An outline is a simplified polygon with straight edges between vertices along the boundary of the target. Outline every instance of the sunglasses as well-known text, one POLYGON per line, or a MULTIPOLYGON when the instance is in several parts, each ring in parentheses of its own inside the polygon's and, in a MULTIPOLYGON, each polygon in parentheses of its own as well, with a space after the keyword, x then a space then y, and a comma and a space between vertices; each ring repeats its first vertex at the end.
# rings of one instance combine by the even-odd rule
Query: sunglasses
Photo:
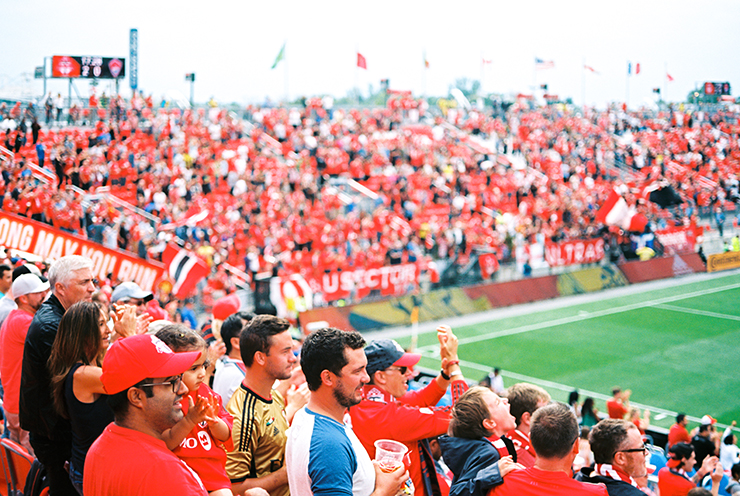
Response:
POLYGON ((385 370, 397 370, 399 371, 401 375, 405 375, 407 373, 408 367, 404 366, 400 367, 390 366, 392 367, 389 367, 385 370))

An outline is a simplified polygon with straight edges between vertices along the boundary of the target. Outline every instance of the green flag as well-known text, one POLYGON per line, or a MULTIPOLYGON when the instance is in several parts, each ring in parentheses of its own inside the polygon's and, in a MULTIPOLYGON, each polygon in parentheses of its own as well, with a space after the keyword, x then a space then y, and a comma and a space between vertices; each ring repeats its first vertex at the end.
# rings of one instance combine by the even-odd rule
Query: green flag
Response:
POLYGON ((284 59, 285 42, 284 42, 271 68, 271 69, 275 69, 279 62, 284 59))

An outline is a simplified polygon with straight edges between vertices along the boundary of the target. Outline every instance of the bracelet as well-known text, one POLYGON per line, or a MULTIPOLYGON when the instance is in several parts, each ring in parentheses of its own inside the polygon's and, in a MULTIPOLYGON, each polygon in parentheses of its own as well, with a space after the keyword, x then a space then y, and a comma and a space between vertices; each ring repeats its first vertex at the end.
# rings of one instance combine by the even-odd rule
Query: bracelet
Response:
POLYGON ((449 381, 451 377, 451 376, 446 374, 444 370, 445 369, 441 369, 440 372, 441 377, 446 381, 449 381))
POLYGON ((457 376, 462 376, 462 372, 459 370, 458 370, 451 373, 450 372, 450 376, 451 378, 457 376))
POLYGON ((452 360, 447 362, 448 367, 452 365, 459 365, 460 361, 458 360, 452 360))

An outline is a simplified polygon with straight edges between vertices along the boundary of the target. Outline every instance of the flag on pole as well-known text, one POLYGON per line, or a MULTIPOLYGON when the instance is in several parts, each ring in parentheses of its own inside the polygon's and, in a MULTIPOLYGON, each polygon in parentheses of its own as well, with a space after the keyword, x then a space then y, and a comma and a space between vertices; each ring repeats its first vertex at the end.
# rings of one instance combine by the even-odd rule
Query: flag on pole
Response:
POLYGON ((538 58, 535 58, 535 67, 537 70, 541 70, 554 68, 554 61, 550 60, 546 61, 542 59, 538 58))
POLYGON ((275 69, 279 62, 284 59, 285 42, 284 42, 278 54, 275 59, 274 63, 272 64, 271 69, 275 69))
POLYGON ((628 206, 623 197, 614 188, 607 199, 597 212, 595 219, 598 222, 611 226, 617 226, 626 231, 633 231, 640 232, 644 231, 648 221, 643 214, 636 212, 636 208, 628 206))
POLYGON ((492 61, 493 60, 484 58, 483 57, 482 62, 484 65, 489 64, 493 63, 492 62, 492 61))
POLYGON ((636 75, 638 75, 640 72, 640 63, 636 63, 635 74, 636 75))
POLYGON ((430 66, 430 64, 428 59, 426 55, 426 53, 424 53, 424 66, 427 70, 430 66))
POLYGON ((193 293, 198 283, 209 274, 209 268, 206 262, 187 250, 182 249, 175 245, 168 244, 162 254, 162 259, 167 268, 167 273, 173 282, 173 286, 172 293, 178 298, 187 298, 193 293))
POLYGON ((631 75, 632 71, 632 66, 631 62, 628 62, 628 76, 631 75))
POLYGON ((592 67, 588 65, 584 65, 584 69, 589 71, 595 74, 599 74, 599 72, 597 71, 592 67))
POLYGON ((364 56, 361 53, 357 52, 357 67, 368 70, 367 69, 366 60, 364 56))
POLYGON ((674 80, 674 79, 671 75, 667 73, 666 76, 666 77, 668 81, 669 82, 673 82, 674 80))

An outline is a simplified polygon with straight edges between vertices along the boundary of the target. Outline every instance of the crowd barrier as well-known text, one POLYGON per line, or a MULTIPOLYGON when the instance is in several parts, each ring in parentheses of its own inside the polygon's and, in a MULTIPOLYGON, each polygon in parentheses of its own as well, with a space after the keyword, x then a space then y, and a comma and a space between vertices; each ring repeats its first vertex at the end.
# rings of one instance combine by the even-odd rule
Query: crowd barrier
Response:
POLYGON ((619 269, 623 272, 630 284, 638 283, 690 274, 695 273, 706 272, 707 269, 698 254, 694 253, 678 254, 672 256, 656 258, 645 261, 635 261, 619 264, 619 269))
POLYGON ((414 306, 418 304, 418 322, 425 322, 474 313, 514 305, 628 285, 629 281, 616 265, 608 264, 563 274, 524 279, 501 283, 493 283, 460 288, 450 288, 432 291, 423 295, 398 297, 378 302, 337 307, 317 308, 300 313, 299 319, 304 330, 310 322, 327 322, 330 326, 348 330, 366 331, 411 325, 414 306))

